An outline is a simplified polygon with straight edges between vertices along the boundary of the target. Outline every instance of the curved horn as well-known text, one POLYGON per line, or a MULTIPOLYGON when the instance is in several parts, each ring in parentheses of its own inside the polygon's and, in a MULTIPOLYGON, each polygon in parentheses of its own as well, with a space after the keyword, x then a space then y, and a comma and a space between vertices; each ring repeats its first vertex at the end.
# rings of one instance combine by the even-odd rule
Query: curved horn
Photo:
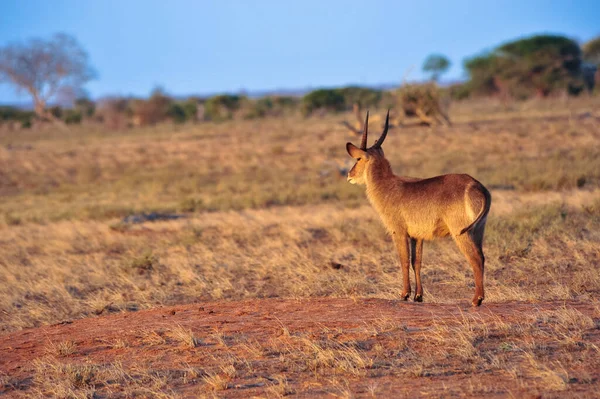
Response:
POLYGON ((367 148, 367 141, 368 127, 368 123, 369 111, 367 111, 366 116, 365 122, 364 122, 362 139, 361 143, 361 147, 359 147, 363 150, 366 150, 367 148))
POLYGON ((373 146, 373 148, 380 148, 384 141, 386 137, 388 131, 389 125, 389 108, 387 112, 386 119, 384 129, 380 137, 375 143, 373 146))

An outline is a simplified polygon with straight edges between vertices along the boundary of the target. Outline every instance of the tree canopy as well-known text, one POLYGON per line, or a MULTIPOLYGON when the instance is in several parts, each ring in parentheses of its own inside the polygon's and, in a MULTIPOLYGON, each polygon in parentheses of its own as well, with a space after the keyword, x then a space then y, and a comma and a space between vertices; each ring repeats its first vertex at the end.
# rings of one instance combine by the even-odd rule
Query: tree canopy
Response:
POLYGON ((440 54, 430 54, 426 59, 424 63, 422 68, 424 72, 431 74, 431 80, 437 81, 440 75, 446 72, 449 68, 451 64, 449 59, 445 56, 440 54))
POLYGON ((507 91, 514 96, 518 97, 527 95, 532 92, 544 96, 556 89, 567 87, 575 83, 579 73, 582 59, 581 49, 576 42, 566 37, 554 35, 537 35, 528 38, 520 39, 503 44, 492 51, 466 60, 465 67, 469 72, 474 90, 488 94, 501 91, 507 91))
POLYGON ((585 43, 582 47, 584 60, 588 62, 596 65, 600 65, 600 36, 585 43))

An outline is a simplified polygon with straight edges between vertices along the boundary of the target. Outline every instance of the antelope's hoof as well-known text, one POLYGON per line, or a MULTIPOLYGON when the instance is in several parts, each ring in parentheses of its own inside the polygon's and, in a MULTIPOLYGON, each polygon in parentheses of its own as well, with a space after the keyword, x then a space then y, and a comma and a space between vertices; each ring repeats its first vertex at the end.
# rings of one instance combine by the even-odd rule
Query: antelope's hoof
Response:
POLYGON ((408 300, 410 296, 410 292, 406 293, 403 293, 401 296, 401 298, 405 301, 407 301, 408 300))
POLYGON ((414 302, 423 302, 423 298, 422 295, 418 294, 417 293, 414 297, 414 302))
POLYGON ((476 307, 480 306, 484 298, 483 296, 479 296, 475 298, 474 298, 472 302, 472 304, 475 308, 476 307))

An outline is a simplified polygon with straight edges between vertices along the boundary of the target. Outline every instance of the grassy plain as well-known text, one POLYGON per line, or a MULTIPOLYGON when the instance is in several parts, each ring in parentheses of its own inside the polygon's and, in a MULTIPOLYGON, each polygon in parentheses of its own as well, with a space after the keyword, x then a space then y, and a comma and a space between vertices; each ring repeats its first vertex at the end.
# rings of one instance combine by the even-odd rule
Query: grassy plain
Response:
MULTIPOLYGON (((360 187, 345 183, 344 168, 352 167, 344 146, 347 141, 359 141, 339 124, 347 115, 306 119, 296 117, 111 131, 89 126, 63 131, 24 131, 0 135, 0 335, 77 318, 199 302, 264 299, 359 298, 398 299, 402 283, 393 246, 360 187), (152 212, 181 215, 178 219, 135 224, 123 223, 124 216, 152 212)), ((364 348, 355 343, 366 338, 353 329, 350 341, 329 338, 323 331, 297 332, 285 343, 235 343, 246 345, 229 364, 209 361, 179 372, 207 395, 236 396, 231 381, 241 377, 244 362, 268 357, 271 346, 287 367, 272 370, 263 393, 271 398, 304 391, 303 381, 287 382, 285 370, 304 370, 326 386, 337 386, 323 392, 344 397, 371 395, 365 384, 359 392, 355 381, 372 384, 371 396, 377 396, 375 364, 386 359, 385 373, 416 380, 425 376, 468 373, 469 364, 485 365, 478 372, 501 372, 508 382, 521 381, 520 389, 533 393, 563 393, 575 384, 584 397, 598 387, 599 370, 597 341, 600 301, 600 98, 531 101, 507 106, 491 101, 456 103, 450 110, 453 127, 401 127, 390 130, 384 149, 396 174, 423 177, 446 173, 469 173, 491 189, 493 200, 484 246, 486 254, 486 303, 510 306, 514 303, 541 304, 562 302, 570 304, 524 317, 523 322, 473 319, 430 322, 428 332, 405 338, 400 348, 384 340, 364 348), (401 351, 417 367, 410 369, 396 357, 401 351), (588 303, 597 310, 582 314, 575 306, 588 303)), ((49 344, 47 353, 36 362, 27 390, 44 397, 57 380, 67 381, 59 396, 89 397, 89 392, 107 390, 94 379, 111 378, 133 388, 150 384, 155 394, 180 396, 153 368, 135 371, 118 364, 85 365, 67 360, 78 351, 76 342, 65 340, 49 344)), ((424 302, 421 306, 468 305, 473 289, 472 272, 451 240, 425 243, 423 268, 424 302)), ((148 331, 148 345, 180 344, 192 351, 196 346, 193 328, 148 331)), ((383 325, 367 324, 364 333, 407 332, 391 319, 383 325)), ((13 377, 4 375, 5 391, 15 393, 13 377)), ((478 386, 463 395, 481 395, 485 387, 478 386)))

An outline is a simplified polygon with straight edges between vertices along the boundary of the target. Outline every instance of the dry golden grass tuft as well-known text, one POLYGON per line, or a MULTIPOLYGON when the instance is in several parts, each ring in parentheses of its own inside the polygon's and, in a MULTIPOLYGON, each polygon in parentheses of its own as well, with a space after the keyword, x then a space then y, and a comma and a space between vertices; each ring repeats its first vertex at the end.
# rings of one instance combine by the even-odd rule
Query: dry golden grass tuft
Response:
POLYGON ((163 334, 157 331, 152 331, 145 330, 140 333, 141 342, 145 345, 152 346, 163 345, 167 342, 163 336, 163 334))
POLYGON ((186 328, 180 325, 177 325, 168 332, 168 335, 175 339, 183 345, 188 348, 194 348, 200 345, 200 341, 194 334, 190 328, 186 328))
POLYGON ((366 359, 362 353, 350 343, 341 343, 333 341, 316 341, 306 337, 295 337, 294 342, 288 343, 286 349, 287 350, 286 359, 295 362, 300 362, 299 367, 304 367, 316 375, 324 369, 330 369, 339 374, 348 374, 356 376, 360 376, 362 373, 371 363, 370 359, 366 359))
MULTIPOLYGON (((230 376, 224 371, 223 373, 215 374, 210 374, 203 377, 203 380, 208 389, 212 391, 221 391, 227 389, 230 380, 230 376)), ((233 371, 235 372, 235 368, 233 371)))
POLYGON ((46 351, 49 355, 60 356, 68 356, 73 354, 76 352, 77 346, 75 342, 69 341, 64 341, 55 343, 50 342, 47 347, 46 351))
POLYGON ((271 383, 265 391, 268 397, 281 398, 291 395, 295 394, 297 392, 292 388, 291 388, 285 375, 281 374, 279 375, 275 375, 270 378, 271 383))

